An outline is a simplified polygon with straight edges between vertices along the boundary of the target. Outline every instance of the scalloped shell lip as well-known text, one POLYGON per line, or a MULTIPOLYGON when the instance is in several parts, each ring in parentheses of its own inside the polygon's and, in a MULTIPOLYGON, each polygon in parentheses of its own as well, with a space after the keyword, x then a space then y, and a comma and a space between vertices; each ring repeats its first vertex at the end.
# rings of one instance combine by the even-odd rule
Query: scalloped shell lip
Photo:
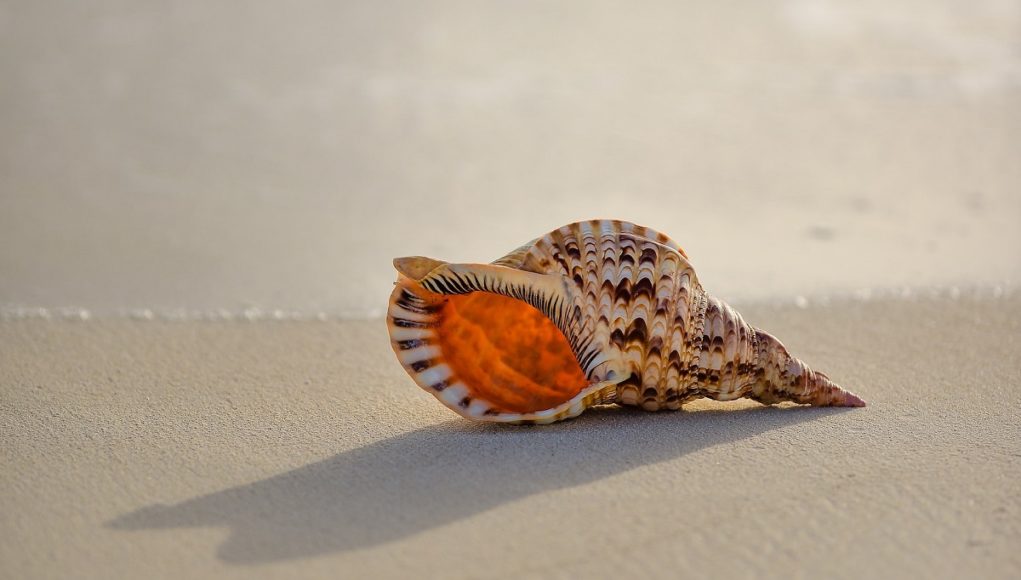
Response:
POLYGON ((529 412, 504 411, 483 398, 471 395, 473 390, 446 361, 440 346, 443 341, 439 334, 441 318, 438 309, 420 296, 429 292, 403 274, 403 269, 390 298, 387 319, 392 348, 399 361, 418 386, 430 393, 448 408, 461 416, 475 420, 505 423, 528 423, 545 424, 576 416, 594 403, 593 390, 590 385, 584 384, 568 399, 548 408, 529 412))

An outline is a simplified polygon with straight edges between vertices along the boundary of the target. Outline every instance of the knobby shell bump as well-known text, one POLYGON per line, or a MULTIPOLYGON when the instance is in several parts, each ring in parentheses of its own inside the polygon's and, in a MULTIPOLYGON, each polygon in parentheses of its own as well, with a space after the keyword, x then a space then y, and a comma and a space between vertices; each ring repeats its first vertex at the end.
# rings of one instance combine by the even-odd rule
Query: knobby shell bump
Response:
POLYGON ((766 404, 788 401, 818 406, 865 406, 865 402, 792 356, 778 339, 747 324, 736 311, 703 290, 684 251, 671 238, 651 229, 612 219, 573 223, 553 231, 488 264, 454 264, 420 256, 394 259, 398 277, 389 305, 387 323, 394 354, 416 383, 458 414, 471 419, 513 423, 548 423, 576 416, 590 406, 604 404, 632 405, 651 411, 680 408, 683 403, 705 396, 720 401, 748 397, 766 404))

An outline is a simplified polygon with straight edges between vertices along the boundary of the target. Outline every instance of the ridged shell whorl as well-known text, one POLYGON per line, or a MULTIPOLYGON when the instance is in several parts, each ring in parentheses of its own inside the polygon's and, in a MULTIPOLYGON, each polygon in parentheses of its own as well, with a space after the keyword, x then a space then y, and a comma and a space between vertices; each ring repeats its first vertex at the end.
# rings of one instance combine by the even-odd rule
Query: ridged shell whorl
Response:
POLYGON ((639 406, 646 410, 677 409, 685 402, 702 396, 724 401, 746 396, 767 404, 783 401, 820 405, 861 406, 865 403, 789 355, 779 340, 748 325, 736 311, 703 290, 683 250, 667 236, 648 228, 613 220, 595 220, 566 225, 531 242, 490 264, 451 264, 424 257, 397 258, 394 262, 399 274, 389 305, 387 322, 395 354, 414 381, 460 415, 473 419, 518 423, 546 423, 578 415, 590 405, 614 403, 639 406))

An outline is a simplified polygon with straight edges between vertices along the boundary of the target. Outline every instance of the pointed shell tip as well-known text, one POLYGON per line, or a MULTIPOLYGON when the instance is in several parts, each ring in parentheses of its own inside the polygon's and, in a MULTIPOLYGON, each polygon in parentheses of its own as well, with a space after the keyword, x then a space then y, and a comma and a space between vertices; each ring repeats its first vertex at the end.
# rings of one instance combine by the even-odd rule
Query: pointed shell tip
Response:
POLYGON ((866 402, 862 399, 852 393, 848 392, 845 398, 845 406, 852 407, 863 407, 867 406, 866 402))

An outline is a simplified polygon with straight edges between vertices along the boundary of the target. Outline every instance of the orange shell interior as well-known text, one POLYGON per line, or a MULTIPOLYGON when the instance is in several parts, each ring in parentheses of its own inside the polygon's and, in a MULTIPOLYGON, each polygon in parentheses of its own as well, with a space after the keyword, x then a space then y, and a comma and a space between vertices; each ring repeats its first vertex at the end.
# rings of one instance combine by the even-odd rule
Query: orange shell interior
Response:
POLYGON ((588 383, 566 339, 557 327, 537 309, 522 301, 496 294, 481 292, 440 297, 423 289, 422 293, 445 301, 436 330, 443 357, 455 376, 469 388, 470 396, 486 401, 496 410, 518 413, 530 413, 552 408, 576 396, 588 383))

